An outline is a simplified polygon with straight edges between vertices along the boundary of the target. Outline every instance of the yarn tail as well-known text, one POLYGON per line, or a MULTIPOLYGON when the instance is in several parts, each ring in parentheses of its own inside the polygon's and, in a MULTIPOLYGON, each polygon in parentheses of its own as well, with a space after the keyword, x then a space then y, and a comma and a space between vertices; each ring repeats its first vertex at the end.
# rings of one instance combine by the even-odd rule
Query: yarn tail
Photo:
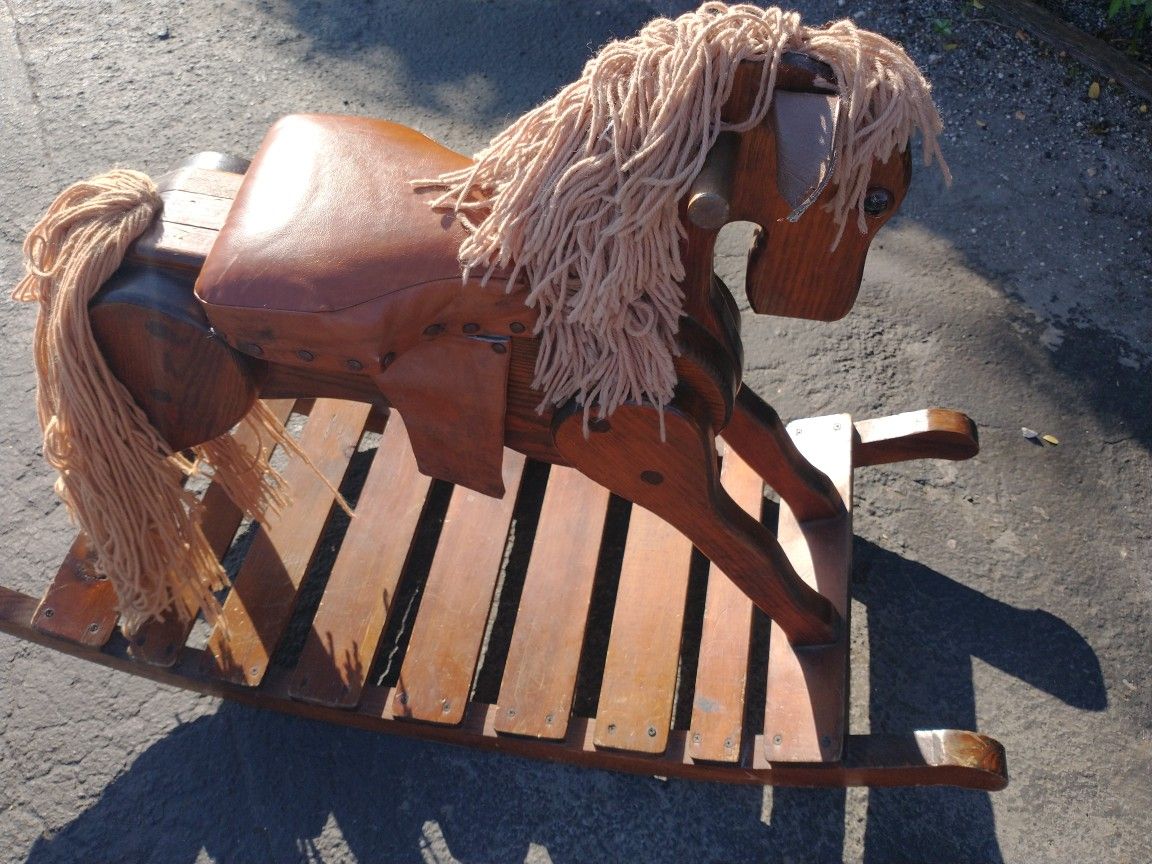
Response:
POLYGON ((26 274, 13 293, 14 299, 40 303, 35 332, 35 358, 38 382, 37 403, 45 460, 59 472, 55 487, 75 523, 89 536, 97 572, 109 578, 115 589, 124 631, 129 634, 167 613, 189 622, 199 611, 215 623, 221 608, 214 594, 229 583, 200 526, 200 503, 182 484, 203 459, 215 464, 214 477, 242 508, 254 516, 286 503, 283 482, 266 461, 276 443, 295 450, 295 444, 260 403, 244 420, 257 426, 261 445, 255 453, 243 453, 229 434, 194 448, 195 459, 173 452, 105 363, 88 320, 88 303, 121 263, 130 244, 147 229, 163 204, 156 186, 146 175, 131 170, 114 170, 69 187, 58 196, 24 243, 26 274))

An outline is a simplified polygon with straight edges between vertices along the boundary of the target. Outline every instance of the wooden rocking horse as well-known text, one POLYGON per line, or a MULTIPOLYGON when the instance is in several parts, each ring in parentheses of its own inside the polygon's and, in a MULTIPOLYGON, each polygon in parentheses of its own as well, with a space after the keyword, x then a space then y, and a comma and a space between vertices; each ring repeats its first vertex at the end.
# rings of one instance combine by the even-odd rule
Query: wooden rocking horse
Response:
MULTIPOLYGON (((577 398, 540 404, 541 307, 524 304, 532 282, 505 261, 484 279, 461 279, 459 251, 475 222, 429 206, 432 195, 411 181, 466 170, 473 162, 400 125, 364 118, 300 115, 277 122, 251 162, 203 153, 158 181, 163 208, 89 306, 92 333, 108 366, 173 452, 226 435, 259 399, 284 423, 292 411, 309 417, 284 472, 293 501, 263 515, 205 647, 188 644, 194 621, 173 611, 120 633, 113 581, 97 577, 82 533, 42 600, 0 588, 0 628, 32 641, 167 683, 334 722, 619 770, 738 782, 814 785, 950 784, 994 790, 1007 782, 1002 747, 977 733, 939 730, 900 736, 853 736, 846 731, 852 474, 855 467, 918 458, 965 459, 977 453, 975 426, 961 413, 936 408, 859 423, 842 414, 783 424, 771 407, 743 385, 738 307, 712 268, 720 227, 740 219, 760 226, 746 271, 748 300, 757 313, 823 320, 839 319, 854 305, 870 240, 901 204, 910 178, 910 156, 899 146, 869 164, 858 231, 835 217, 843 92, 835 71, 812 54, 785 51, 770 61, 738 63, 720 114, 723 123, 679 200, 682 310, 671 355, 676 381, 670 400, 630 399, 604 412, 577 398), (294 649, 283 645, 340 487, 365 431, 380 439, 318 604, 304 612, 308 635, 294 649), (689 602, 694 547, 711 561, 706 590, 689 602), (756 609, 772 619, 765 663, 749 662, 765 641, 753 639, 756 609), (782 499, 775 531, 762 520, 765 483, 782 499), (598 686, 581 715, 573 694, 592 666, 598 686), (606 654, 590 660, 585 634, 596 626, 608 630, 606 654), (618 579, 610 609, 593 601, 594 587, 618 579), (625 535, 608 514, 629 515, 625 535), (764 118, 739 128, 759 104, 764 118)), ((214 482, 203 496, 201 529, 218 559, 232 546, 244 514, 214 482)), ((240 450, 256 456, 263 443, 243 426, 233 434, 240 450)))

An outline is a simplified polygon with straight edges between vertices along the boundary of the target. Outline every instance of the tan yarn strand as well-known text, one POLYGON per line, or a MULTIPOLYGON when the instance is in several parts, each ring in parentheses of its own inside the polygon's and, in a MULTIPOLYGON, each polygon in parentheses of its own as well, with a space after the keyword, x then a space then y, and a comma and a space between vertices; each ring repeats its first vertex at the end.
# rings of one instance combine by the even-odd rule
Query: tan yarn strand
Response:
POLYGON ((937 160, 948 174, 935 139, 942 125, 930 97, 929 85, 900 47, 845 20, 820 28, 804 27, 797 13, 712 2, 678 18, 652 21, 634 38, 610 43, 585 65, 581 78, 498 134, 468 168, 413 182, 416 186, 441 190, 431 206, 453 209, 468 233, 458 250, 465 277, 511 267, 510 287, 522 273, 529 286, 526 303, 540 311, 536 331, 541 341, 533 386, 543 392, 545 406, 573 399, 606 415, 624 402, 647 400, 661 407, 670 401, 676 379, 672 361, 684 299, 679 284, 684 278, 678 205, 721 131, 743 131, 763 121, 769 110, 780 59, 785 51, 806 52, 833 68, 842 96, 835 154, 833 214, 842 231, 854 209, 863 231, 863 206, 872 161, 904 148, 916 128, 923 132, 925 161, 937 160), (747 118, 729 125, 719 119, 741 61, 761 62, 761 90, 747 118))
MULTIPOLYGON (((154 183, 142 173, 118 169, 72 186, 59 195, 24 244, 27 274, 14 291, 15 299, 40 302, 34 346, 38 379, 37 408, 44 435, 44 457, 59 473, 56 490, 92 545, 97 569, 113 583, 127 633, 170 610, 185 621, 200 611, 213 620, 220 609, 213 592, 226 586, 225 574, 199 528, 200 503, 181 487, 184 477, 196 470, 196 463, 171 450, 105 363, 91 330, 87 312, 89 301, 120 264, 130 243, 148 227, 162 203, 154 183)), ((217 462, 215 476, 238 503, 253 515, 283 502, 281 484, 266 462, 273 443, 295 446, 260 404, 246 421, 257 425, 262 446, 258 457, 245 457, 228 435, 196 448, 197 456, 217 462)))

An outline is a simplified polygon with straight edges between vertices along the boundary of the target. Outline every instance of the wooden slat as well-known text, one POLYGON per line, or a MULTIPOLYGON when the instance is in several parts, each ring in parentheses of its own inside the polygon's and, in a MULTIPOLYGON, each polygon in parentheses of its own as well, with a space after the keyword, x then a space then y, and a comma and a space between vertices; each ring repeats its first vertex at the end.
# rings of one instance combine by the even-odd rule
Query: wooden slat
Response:
MULTIPOLYGON (((689 740, 689 752, 693 759, 735 763, 741 755, 747 679, 754 608, 749 598, 715 566, 710 565, 689 740)), ((722 466, 722 484, 736 503, 751 515, 759 519, 762 511, 764 480, 729 447, 722 466)))
POLYGON ((233 203, 232 198, 222 198, 204 194, 179 190, 162 192, 163 208, 161 218, 166 222, 218 231, 222 226, 233 203))
POLYGON ((495 727, 498 732, 560 740, 566 736, 593 584, 609 498, 608 490, 573 469, 553 466, 548 483, 500 691, 495 727))
POLYGON ((844 501, 846 512, 841 518, 799 523, 785 503, 781 505, 778 532, 780 543, 798 574, 833 603, 843 623, 835 643, 794 651, 783 631, 773 622, 770 640, 764 734, 767 760, 774 762, 827 762, 840 760, 847 720, 849 576, 851 552, 852 448, 853 428, 850 416, 845 414, 796 421, 788 429, 801 453, 832 480, 844 501))
POLYGON ((419 473, 401 417, 394 412, 389 418, 361 493, 355 516, 346 533, 290 684, 292 697, 319 704, 349 708, 359 702, 393 602, 432 479, 419 473))
POLYGON ((525 458, 515 451, 505 450, 502 471, 506 492, 501 500, 457 486, 452 495, 403 664, 393 708, 394 716, 454 725, 463 719, 506 546, 525 458))
POLYGON ((318 471, 334 486, 338 486, 357 445, 371 408, 367 404, 318 399, 304 428, 299 445, 313 465, 293 457, 282 473, 293 494, 292 505, 280 513, 271 513, 258 531, 224 606, 223 621, 214 628, 208 644, 211 673, 239 684, 258 685, 293 611, 299 589, 335 498, 330 488, 314 473, 318 471))
POLYGON ((43 596, 32 618, 32 626, 42 633, 83 645, 98 647, 106 643, 113 631, 117 618, 115 593, 111 582, 96 576, 90 555, 88 538, 82 533, 77 536, 56 575, 43 596))
POLYGON ((163 192, 174 191, 186 191, 230 200, 234 199, 245 179, 245 175, 214 169, 186 167, 177 170, 159 179, 158 186, 163 192))
MULTIPOLYGON (((170 665, 174 663, 192 628, 193 621, 185 622, 167 614, 164 618, 144 624, 133 638, 128 652, 134 659, 157 665, 170 665)), ((245 514, 229 498, 221 485, 214 483, 204 492, 202 532, 217 558, 223 558, 231 544, 245 514)), ((233 434, 244 453, 252 453, 260 442, 250 426, 242 423, 233 434)), ((265 405, 281 425, 285 423, 293 410, 294 401, 290 399, 266 400, 265 405)))
POLYGON ((667 745, 674 699, 687 589, 693 546, 680 532, 642 507, 634 506, 628 530, 598 707, 596 746, 650 753, 662 753, 667 745))

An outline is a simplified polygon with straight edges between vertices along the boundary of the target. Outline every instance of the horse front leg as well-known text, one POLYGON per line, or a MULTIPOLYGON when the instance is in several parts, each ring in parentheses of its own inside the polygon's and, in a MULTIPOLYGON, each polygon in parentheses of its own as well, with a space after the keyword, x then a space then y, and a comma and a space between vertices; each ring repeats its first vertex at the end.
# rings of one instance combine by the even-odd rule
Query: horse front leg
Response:
POLYGON ((800 453, 776 411, 745 384, 737 394, 731 420, 723 432, 724 441, 784 500, 800 522, 804 522, 841 517, 845 512, 844 503, 834 483, 800 453))
POLYGON ((659 413, 650 405, 622 405, 609 418, 592 421, 589 435, 585 437, 581 411, 558 412, 554 428, 555 445, 566 461, 613 492, 653 512, 678 529, 784 630, 792 644, 821 645, 836 641, 842 620, 830 602, 806 584, 797 574, 772 533, 731 499, 721 486, 713 428, 691 394, 683 394, 664 410, 665 440, 661 442, 659 413))

